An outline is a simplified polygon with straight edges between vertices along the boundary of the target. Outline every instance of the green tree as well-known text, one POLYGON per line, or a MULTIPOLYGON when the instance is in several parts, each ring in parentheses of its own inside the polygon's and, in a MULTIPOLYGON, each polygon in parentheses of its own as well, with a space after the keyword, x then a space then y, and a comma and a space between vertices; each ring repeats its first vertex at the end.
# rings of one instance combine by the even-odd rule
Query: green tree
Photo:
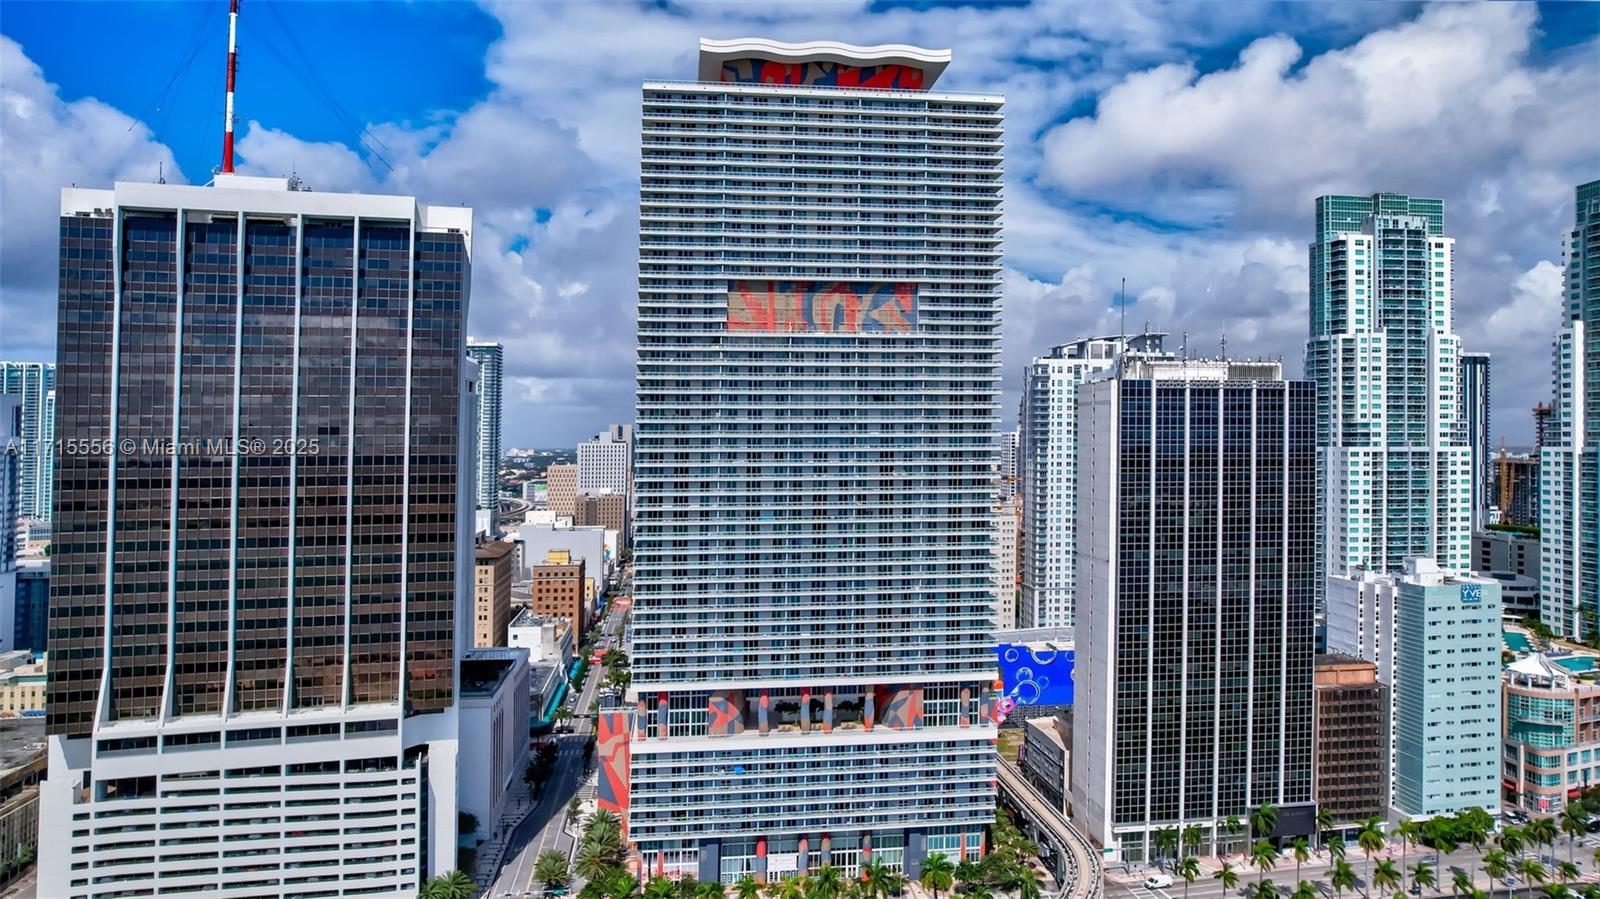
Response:
POLYGON ((1295 860, 1296 866, 1296 882, 1300 881, 1301 866, 1310 859, 1310 845, 1305 837, 1296 837, 1289 846, 1295 860))
MULTIPOLYGON (((1244 826, 1238 815, 1230 815, 1223 821, 1223 830, 1230 838, 1236 836, 1242 832, 1244 826)), ((1230 839, 1230 846, 1232 842, 1230 839)))
POLYGON ((1542 862, 1533 858, 1525 858, 1517 866, 1516 871, 1529 885, 1546 883, 1547 878, 1547 871, 1542 862))
POLYGON ((1418 823, 1403 817, 1397 823, 1394 833, 1401 843, 1400 876, 1399 886, 1403 889, 1405 885, 1404 878, 1406 871, 1407 852, 1409 845, 1415 842, 1421 835, 1421 828, 1418 823))
POLYGON ((1183 828, 1181 834, 1181 843, 1185 855, 1196 855, 1204 842, 1204 836, 1201 826, 1191 824, 1183 828))
POLYGON ((568 805, 566 811, 566 825, 570 826, 578 820, 581 815, 582 799, 576 795, 574 795, 568 805))
POLYGON ((1452 883, 1455 895, 1465 897, 1470 896, 1477 892, 1471 875, 1467 872, 1457 870, 1453 876, 1452 883))
POLYGON ((1178 844, 1181 840, 1177 827, 1163 827, 1155 833, 1155 857, 1157 857, 1157 866, 1170 852, 1175 857, 1178 852, 1178 844))
MULTIPOLYGON (((1043 899, 1043 888, 1042 881, 1037 872, 1031 865, 1024 864, 1020 867, 1016 885, 1017 899, 1043 899)), ((1186 877, 1186 886, 1185 895, 1187 895, 1187 884, 1192 883, 1192 879, 1186 877)), ((1196 864, 1196 877, 1198 874, 1198 865, 1196 864)))
POLYGON ((807 899, 838 899, 844 891, 844 877, 840 870, 827 863, 819 867, 810 878, 807 891, 807 899))
MULTIPOLYGON (((891 873, 887 865, 875 858, 871 858, 860 865, 861 881, 859 887, 860 896, 864 899, 886 899, 889 895, 886 885, 886 881, 891 873)), ((991 853, 991 859, 1000 853, 991 853)))
POLYGON ((1356 886, 1356 876, 1353 868, 1341 854, 1334 862, 1330 870, 1329 878, 1331 887, 1341 896, 1345 890, 1353 890, 1356 886))
POLYGON ((1576 863, 1569 861, 1561 861, 1555 867, 1555 873, 1559 880, 1564 884, 1577 879, 1581 878, 1581 872, 1576 863))
POLYGON ((919 882, 933 893, 933 899, 939 899, 940 891, 947 891, 953 887, 955 867, 944 854, 932 854, 923 861, 919 882))
POLYGON ((457 869, 446 874, 437 876, 425 882, 419 894, 422 899, 469 899, 476 890, 476 885, 470 877, 457 869))
POLYGON ((676 899, 677 893, 677 886, 673 881, 661 876, 651 877, 644 887, 643 892, 644 899, 676 899))
POLYGON ((745 875, 734 883, 734 894, 737 899, 761 899, 762 886, 752 875, 745 875))
POLYGON ((1326 805, 1319 805, 1316 814, 1316 826, 1318 830, 1319 845, 1325 844, 1327 833, 1334 827, 1334 821, 1331 810, 1326 805))
POLYGON ((962 859, 955 866, 955 881, 963 888, 963 892, 970 892, 970 888, 983 879, 983 870, 980 866, 969 859, 962 859))
POLYGON ((1320 896, 1315 886, 1309 882, 1301 880, 1297 884, 1289 899, 1320 899, 1320 896))
POLYGON ((1401 885, 1402 879, 1400 870, 1392 859, 1386 858, 1379 861, 1374 868, 1372 875, 1372 885, 1380 890, 1393 890, 1401 885))
POLYGON ((699 883, 694 892, 694 899, 726 899, 726 891, 721 881, 699 883))
POLYGON ((1357 835, 1357 844, 1366 856, 1366 879, 1368 883, 1368 888, 1365 892, 1366 896, 1371 899, 1370 887, 1371 879, 1372 857, 1375 853, 1382 850, 1387 844, 1382 828, 1382 819, 1374 815, 1362 823, 1357 835))
POLYGON ((1250 811, 1249 818, 1254 837, 1258 839, 1270 838, 1279 821, 1279 809, 1275 804, 1265 803, 1250 811))
POLYGON ((1562 813, 1559 823, 1559 829, 1568 839, 1568 863, 1573 862, 1575 841, 1587 832, 1587 814, 1579 805, 1569 804, 1562 813))
POLYGON ((1503 849, 1488 852, 1482 859, 1486 874, 1491 882, 1491 889, 1496 882, 1505 883, 1508 887, 1508 897, 1510 893, 1510 884, 1506 881, 1513 869, 1514 865, 1508 853, 1503 849))
POLYGON ((1551 817, 1543 817, 1530 822, 1527 828, 1528 835, 1531 841, 1537 845, 1546 847, 1552 850, 1560 831, 1555 819, 1551 817))
POLYGON ((1198 859, 1192 856, 1184 856, 1174 867, 1175 873, 1184 880, 1184 897, 1187 899, 1189 888, 1199 876, 1201 872, 1198 859))
POLYGON ((1221 866, 1213 873, 1212 877, 1219 881, 1223 891, 1223 895, 1226 896, 1227 891, 1236 888, 1239 882, 1239 874, 1230 862, 1223 862, 1221 866))
POLYGON ((551 850, 538 855, 534 869, 534 878, 549 889, 566 886, 570 881, 567 858, 563 852, 551 850))
POLYGON ((604 878, 603 893, 608 899, 631 899, 637 892, 639 888, 639 881, 634 875, 621 867, 612 869, 608 876, 604 878))
POLYGON ((1432 889, 1437 886, 1437 878, 1435 870, 1427 861, 1420 861, 1410 869, 1412 886, 1423 890, 1432 889))
POLYGON ((614 865, 617 850, 603 843, 586 838, 578 845, 573 867, 577 874, 588 881, 601 881, 614 865))
POLYGON ((802 875, 783 879, 778 884, 776 889, 769 891, 775 899, 806 899, 809 888, 809 878, 802 875))
POLYGON ((1328 838, 1326 846, 1329 852, 1331 859, 1345 859, 1346 848, 1343 838, 1336 833, 1328 838))
POLYGON ((1250 862, 1259 869, 1257 888, 1258 895, 1266 873, 1275 868, 1278 855, 1276 848, 1267 840, 1261 839, 1254 844, 1250 852, 1250 862))
POLYGON ((1542 892, 1547 899, 1576 899, 1576 894, 1568 887, 1564 884, 1548 884, 1542 887, 1542 892))
POLYGON ((469 812, 458 812, 458 831, 464 835, 477 833, 479 825, 479 820, 476 815, 469 812))

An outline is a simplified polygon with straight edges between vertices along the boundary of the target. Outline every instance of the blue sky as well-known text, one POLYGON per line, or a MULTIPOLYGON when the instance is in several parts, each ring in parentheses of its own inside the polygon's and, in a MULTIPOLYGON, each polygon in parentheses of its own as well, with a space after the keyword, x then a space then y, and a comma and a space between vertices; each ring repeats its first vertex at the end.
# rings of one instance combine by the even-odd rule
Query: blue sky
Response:
MULTIPOLYGON (((954 59, 939 87, 1007 95, 1006 407, 1013 410, 1022 364, 1054 343, 1113 327, 1116 283, 1128 278, 1131 317, 1190 337, 1191 346, 1213 346, 1225 332, 1235 354, 1280 356, 1298 373, 1306 330, 1305 250, 1315 195, 1388 190, 1443 197, 1457 249, 1457 327, 1467 348, 1494 352, 1495 431, 1514 444, 1529 439, 1528 407, 1548 394, 1548 344, 1560 317, 1560 244, 1577 182, 1600 177, 1600 5, 1367 3, 1007 4, 993 7, 928 3, 379 3, 242 0, 239 114, 241 171, 301 175, 314 189, 407 192, 429 202, 472 204, 477 215, 471 333, 507 343, 507 445, 564 445, 631 415, 636 251, 638 84, 645 79, 692 79, 697 37, 835 38, 952 48, 954 59)), ((54 341, 54 220, 59 186, 129 180, 205 181, 219 157, 226 2, 0 3, 0 357, 50 359, 54 341)))

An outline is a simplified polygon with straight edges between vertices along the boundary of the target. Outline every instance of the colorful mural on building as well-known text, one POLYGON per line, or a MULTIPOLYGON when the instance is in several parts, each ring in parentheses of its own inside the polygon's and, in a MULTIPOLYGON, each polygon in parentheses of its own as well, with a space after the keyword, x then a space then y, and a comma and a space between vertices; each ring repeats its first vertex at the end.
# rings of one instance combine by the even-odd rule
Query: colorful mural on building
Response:
POLYGON ((596 786, 596 804, 598 808, 616 813, 626 825, 629 802, 629 755, 628 712, 621 710, 600 711, 596 716, 597 734, 596 749, 600 760, 596 786))
POLYGON ((899 64, 862 67, 830 62, 787 63, 757 59, 737 59, 724 62, 720 77, 722 83, 773 84, 878 89, 922 90, 926 78, 922 69, 899 64))
POLYGON ((1019 644, 1000 644, 996 649, 1004 691, 995 709, 998 721, 1020 706, 1051 706, 1072 704, 1075 651, 1019 644))
POLYGON ((787 333, 910 333, 917 327, 917 298, 915 285, 834 282, 737 281, 730 284, 727 299, 727 328, 731 331, 753 331, 787 333))

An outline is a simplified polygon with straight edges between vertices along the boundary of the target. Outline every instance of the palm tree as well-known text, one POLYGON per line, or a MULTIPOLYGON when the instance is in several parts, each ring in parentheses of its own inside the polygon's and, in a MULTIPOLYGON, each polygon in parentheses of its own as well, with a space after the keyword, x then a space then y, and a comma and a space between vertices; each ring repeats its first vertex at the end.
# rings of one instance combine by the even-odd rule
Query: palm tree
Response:
POLYGON ((1262 839, 1254 844, 1250 852, 1250 860, 1259 870, 1257 888, 1258 895, 1266 872, 1275 868, 1278 855, 1276 848, 1266 839, 1262 839))
POLYGON ((567 806, 566 815, 566 825, 569 826, 577 821, 581 813, 582 799, 575 794, 567 806))
POLYGON ((1181 842, 1185 855, 1196 855, 1204 841, 1203 829, 1198 825, 1191 824, 1183 828, 1181 832, 1181 842))
POLYGON ((1158 856, 1163 856, 1167 853, 1176 854, 1180 841, 1180 832, 1178 827, 1172 826, 1158 829, 1155 834, 1155 848, 1158 856))
POLYGON ((761 899, 762 886, 752 875, 745 875, 734 883, 734 893, 737 899, 761 899))
POLYGON ((1376 887, 1381 890, 1393 890, 1401 884, 1401 872, 1393 860, 1388 857, 1378 862, 1372 873, 1372 886, 1376 887))
POLYGON ((1419 838, 1421 830, 1420 825, 1408 818, 1402 817, 1397 823, 1394 834, 1399 838, 1402 848, 1400 863, 1400 871, 1401 877, 1399 885, 1403 890, 1405 885, 1404 878, 1406 871, 1407 847, 1419 838))
POLYGON ((603 878, 605 874, 612 866, 616 851, 603 844, 585 839, 579 846, 575 858, 574 869, 578 875, 589 881, 597 881, 603 878))
POLYGON ((931 891, 934 899, 939 899, 940 890, 949 890, 954 884, 954 866, 944 854, 932 854, 923 861, 919 882, 931 891))
POLYGON ((1468 872, 1462 871, 1458 871, 1454 874, 1452 883, 1455 895, 1464 897, 1473 895, 1477 891, 1474 885, 1472 876, 1468 872))
MULTIPOLYGON (((1036 870, 1030 865, 1025 864, 1019 870, 1017 880, 1017 899, 1043 899, 1042 881, 1036 870)), ((1196 866, 1196 874, 1198 874, 1198 866, 1196 866)))
POLYGON ((983 880, 983 871, 978 864, 968 859, 963 859, 956 864, 954 875, 956 882, 963 887, 969 887, 983 880))
POLYGON ((1300 881, 1300 873, 1302 864, 1310 859, 1310 848, 1307 839, 1303 837, 1296 837, 1290 845, 1290 849, 1293 854, 1296 864, 1296 881, 1300 881))
POLYGON ((1289 899, 1320 899, 1319 893, 1314 885, 1306 881, 1300 880, 1289 899))
POLYGON ((1279 895, 1279 890, 1275 882, 1263 882, 1257 884, 1253 894, 1256 899, 1278 899, 1279 895))
POLYGON ((1258 839, 1269 838, 1277 826, 1279 818, 1279 810, 1275 804, 1265 803, 1250 811, 1249 818, 1254 836, 1258 839))
POLYGON ((803 875, 785 878, 779 882, 775 890, 769 891, 775 899, 806 899, 809 887, 809 878, 803 875))
POLYGON ((1587 814, 1580 806, 1569 804, 1563 812, 1559 824, 1560 831, 1568 837, 1569 862, 1573 862, 1573 857, 1575 840, 1587 832, 1587 814))
POLYGON ((1542 887, 1542 892, 1547 899, 1576 899, 1576 894, 1568 887, 1564 884, 1549 884, 1542 887))
POLYGON ((694 899, 726 899, 726 892, 723 884, 719 881, 699 883, 694 892, 694 899))
POLYGON ((1517 873, 1530 885, 1535 883, 1542 884, 1547 881, 1547 872, 1545 867, 1539 860, 1530 858, 1521 861, 1517 867, 1517 873))
MULTIPOLYGON (((1511 872, 1512 866, 1507 852, 1503 849, 1492 851, 1482 857, 1486 874, 1491 881, 1491 888, 1495 882, 1506 882, 1507 877, 1511 872)), ((1508 896, 1510 895, 1509 882, 1508 885, 1508 896)), ((1504 840, 1505 833, 1501 833, 1504 840)))
POLYGON ((886 865, 874 857, 861 864, 860 869, 861 878, 860 893, 863 899, 887 899, 889 892, 886 888, 886 882, 891 872, 886 865))
POLYGON ((1385 847, 1387 843, 1382 828, 1382 819, 1374 815, 1362 823, 1357 835, 1357 845, 1367 857, 1366 866, 1366 879, 1369 883, 1366 893, 1367 899, 1371 899, 1370 888, 1372 855, 1385 847))
POLYGON ((1338 894, 1342 895, 1345 890, 1355 888, 1356 880, 1353 868, 1342 855, 1335 860, 1330 872, 1330 884, 1338 894))
MULTIPOLYGON (((1175 865, 1175 871, 1184 881, 1184 897, 1187 899, 1189 887, 1201 874, 1198 859, 1192 856, 1186 856, 1175 865)), ((1025 898, 1019 896, 1019 899, 1025 898)))
POLYGON ((1319 805, 1316 814, 1316 824, 1318 831, 1318 835, 1319 845, 1324 845, 1326 833, 1333 828, 1334 822, 1331 810, 1326 805, 1319 805))
POLYGON ((1530 822, 1527 828, 1529 838, 1533 843, 1553 849, 1554 842, 1559 836, 1560 832, 1554 817, 1543 817, 1530 822))
POLYGON ((677 886, 673 881, 661 876, 655 876, 648 881, 643 890, 643 899, 676 899, 677 893, 677 886))
POLYGON ((811 876, 807 891, 808 899, 839 899, 844 890, 844 879, 840 870, 828 864, 824 864, 811 876))
POLYGON ((423 886, 423 895, 428 899, 469 899, 476 890, 476 885, 469 876, 458 870, 454 870, 431 879, 423 886))
POLYGON ((570 880, 566 855, 562 852, 551 850, 538 855, 534 870, 534 878, 548 888, 565 887, 570 880))
POLYGON ((1239 875, 1231 863, 1225 861, 1211 876, 1220 882, 1224 897, 1229 889, 1233 889, 1238 885, 1239 875))
POLYGON ((1433 867, 1427 861, 1419 861, 1410 871, 1412 886, 1422 890, 1431 889, 1437 887, 1437 878, 1433 867))
POLYGON ((1556 874, 1563 884, 1581 878, 1581 871, 1575 863, 1570 861, 1563 861, 1556 865, 1556 874))
POLYGON ((1230 815, 1224 820, 1223 827, 1224 831, 1231 837, 1235 836, 1243 830, 1243 825, 1240 819, 1237 815, 1230 815))
POLYGON ((639 889, 639 882, 637 878, 626 870, 618 868, 605 880, 604 893, 607 899, 631 899, 639 889))

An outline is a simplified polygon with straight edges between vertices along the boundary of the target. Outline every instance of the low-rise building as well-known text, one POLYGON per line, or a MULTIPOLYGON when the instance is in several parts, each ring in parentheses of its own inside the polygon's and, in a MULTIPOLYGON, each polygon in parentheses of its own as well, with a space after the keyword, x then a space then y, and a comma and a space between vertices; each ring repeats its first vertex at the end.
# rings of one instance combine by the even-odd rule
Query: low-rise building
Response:
POLYGON ((1378 681, 1375 663, 1346 655, 1319 655, 1315 660, 1313 699, 1313 797, 1319 808, 1329 811, 1336 828, 1387 815, 1389 779, 1389 686, 1378 681))
POLYGON ((475 585, 474 646, 481 647, 507 646, 507 627, 513 615, 511 593, 515 572, 515 547, 507 542, 491 541, 477 546, 475 554, 475 585))
POLYGON ((546 508, 559 516, 570 517, 574 515, 579 470, 577 464, 551 464, 546 470, 546 508))
POLYGON ((607 490, 588 492, 581 492, 576 496, 573 523, 577 527, 598 527, 618 532, 622 547, 625 548, 629 522, 627 498, 624 494, 607 490))
POLYGON ((492 837, 506 809, 510 791, 523 775, 529 755, 530 686, 526 651, 515 647, 475 648, 464 653, 460 665, 460 696, 458 710, 460 726, 459 791, 458 808, 479 818, 479 836, 492 837))
POLYGON ((1509 801, 1541 815, 1558 813, 1582 791, 1600 782, 1600 685, 1591 677, 1580 677, 1563 662, 1591 671, 1592 660, 1584 657, 1554 657, 1535 652, 1506 668, 1503 681, 1504 725, 1502 756, 1502 787, 1509 801))
POLYGON ((1046 718, 1032 718, 1025 721, 1021 760, 1024 773, 1053 805, 1065 814, 1070 787, 1069 780, 1071 735, 1066 719, 1061 716, 1046 718))
POLYGON ((1540 543, 1538 535, 1530 531, 1489 528, 1473 534, 1472 564, 1477 572, 1500 582, 1502 586, 1502 612, 1520 618, 1540 615, 1540 543))
POLYGON ((37 659, 27 650, 17 650, 0 655, 0 717, 42 715, 45 710, 46 696, 47 662, 42 658, 37 659))
POLYGON ((574 656, 573 632, 569 621, 563 617, 543 615, 525 606, 519 610, 508 629, 508 646, 528 649, 530 664, 553 663, 565 670, 572 663, 574 656))
MULTIPOLYGON (((551 662, 529 665, 529 676, 530 712, 533 724, 550 724, 553 720, 555 711, 565 697, 568 687, 566 669, 551 662)), ((586 711, 579 708, 578 713, 586 711)))
MULTIPOLYGON (((47 750, 44 732, 44 718, 39 717, 0 721, 0 860, 16 859, 21 855, 33 856, 37 854, 39 823, 39 783, 45 776, 47 765, 47 750)), ((12 872, 14 876, 27 868, 23 866, 12 872)))
POLYGON ((569 622, 574 642, 581 645, 593 606, 584 561, 575 561, 565 551, 551 551, 543 563, 530 567, 524 604, 538 615, 559 617, 569 622))

